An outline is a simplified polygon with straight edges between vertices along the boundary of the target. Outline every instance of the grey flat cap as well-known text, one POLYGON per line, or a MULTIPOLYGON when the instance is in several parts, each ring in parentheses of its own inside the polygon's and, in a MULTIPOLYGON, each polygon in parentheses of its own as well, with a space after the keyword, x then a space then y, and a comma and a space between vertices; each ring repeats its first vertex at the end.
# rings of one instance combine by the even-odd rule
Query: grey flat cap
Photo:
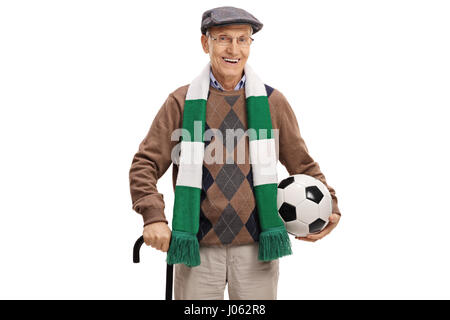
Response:
POLYGON ((209 27, 236 24, 247 24, 251 25, 254 34, 262 29, 263 25, 261 22, 248 12, 242 9, 234 7, 228 6, 224 6, 211 9, 204 12, 202 16, 201 30, 202 34, 206 34, 206 32, 209 27))

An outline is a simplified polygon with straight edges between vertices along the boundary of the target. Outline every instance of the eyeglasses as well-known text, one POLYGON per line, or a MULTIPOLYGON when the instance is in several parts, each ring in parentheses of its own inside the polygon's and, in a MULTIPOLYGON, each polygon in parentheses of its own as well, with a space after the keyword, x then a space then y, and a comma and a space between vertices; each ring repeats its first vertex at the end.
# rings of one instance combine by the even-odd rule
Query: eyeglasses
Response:
MULTIPOLYGON (((234 37, 233 37, 226 35, 220 35, 216 37, 215 37, 210 34, 209 35, 213 41, 217 41, 218 46, 227 46, 232 44, 233 42, 234 37)), ((236 37, 237 41, 237 44, 242 47, 247 47, 251 45, 254 40, 254 39, 248 36, 238 36, 240 37, 236 37)))

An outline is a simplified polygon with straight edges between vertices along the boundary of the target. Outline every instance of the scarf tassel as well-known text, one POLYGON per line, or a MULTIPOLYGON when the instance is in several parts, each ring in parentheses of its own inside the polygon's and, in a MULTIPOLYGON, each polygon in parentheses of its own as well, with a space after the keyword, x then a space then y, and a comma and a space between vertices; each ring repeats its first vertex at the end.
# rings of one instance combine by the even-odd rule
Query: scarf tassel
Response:
POLYGON ((178 231, 173 230, 169 250, 167 254, 167 263, 171 265, 175 264, 182 263, 189 267, 194 267, 200 265, 200 258, 199 245, 198 240, 196 236, 190 233, 178 231))
POLYGON ((288 255, 292 254, 291 245, 288 235, 284 226, 281 227, 273 228, 264 231, 260 233, 259 242, 259 255, 258 259, 262 261, 268 261, 272 260, 288 255))

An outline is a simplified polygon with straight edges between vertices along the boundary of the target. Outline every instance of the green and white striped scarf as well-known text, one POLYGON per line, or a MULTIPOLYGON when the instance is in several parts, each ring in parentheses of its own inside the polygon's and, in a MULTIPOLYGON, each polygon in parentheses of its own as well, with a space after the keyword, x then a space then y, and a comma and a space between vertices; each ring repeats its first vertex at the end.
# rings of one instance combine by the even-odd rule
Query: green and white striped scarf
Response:
MULTIPOLYGON (((178 175, 176 182, 172 224, 172 236, 169 250, 167 256, 167 264, 173 264, 182 263, 190 267, 200 265, 199 243, 197 237, 199 228, 204 150, 204 136, 207 100, 210 82, 210 62, 199 75, 195 78, 188 88, 185 103, 183 117, 183 125, 178 175)), ((284 225, 277 211, 277 157, 275 147, 275 140, 273 136, 270 110, 265 85, 253 71, 247 63, 244 68, 246 79, 245 87, 248 128, 250 160, 253 176, 253 187, 261 230, 259 238, 259 260, 264 261, 273 260, 292 253, 290 241, 284 225)))

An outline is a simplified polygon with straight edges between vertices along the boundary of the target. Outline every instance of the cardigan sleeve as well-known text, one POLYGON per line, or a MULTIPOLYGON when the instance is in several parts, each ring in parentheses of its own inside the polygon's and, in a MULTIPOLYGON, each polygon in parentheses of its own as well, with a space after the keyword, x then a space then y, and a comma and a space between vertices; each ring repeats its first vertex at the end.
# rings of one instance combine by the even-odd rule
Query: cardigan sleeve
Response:
POLYGON ((168 222, 163 211, 165 207, 163 194, 158 191, 157 186, 158 179, 165 173, 172 163, 171 154, 173 148, 179 141, 171 141, 171 135, 174 130, 178 128, 181 118, 180 111, 180 107, 173 95, 174 94, 170 94, 156 115, 146 136, 140 144, 137 152, 134 156, 129 173, 130 189, 132 201, 132 206, 135 211, 143 216, 144 226, 156 222, 168 222))
POLYGON ((297 119, 293 110, 287 100, 282 93, 278 91, 279 98, 277 99, 276 108, 276 113, 277 125, 279 129, 279 160, 286 168, 289 174, 289 175, 300 174, 306 174, 314 177, 321 181, 328 189, 332 198, 332 212, 341 215, 340 211, 338 207, 338 201, 334 189, 328 185, 324 175, 321 171, 319 164, 313 159, 309 152, 304 140, 301 135, 300 132, 297 119))

